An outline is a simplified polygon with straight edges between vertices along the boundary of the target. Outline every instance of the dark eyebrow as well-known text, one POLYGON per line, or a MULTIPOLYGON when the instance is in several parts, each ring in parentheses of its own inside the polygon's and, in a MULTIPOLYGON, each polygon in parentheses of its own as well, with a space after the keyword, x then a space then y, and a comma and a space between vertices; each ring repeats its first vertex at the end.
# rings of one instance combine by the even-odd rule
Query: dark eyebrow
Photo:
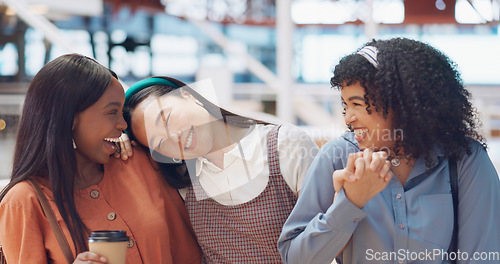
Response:
POLYGON ((365 101, 365 98, 360 96, 351 96, 353 97, 349 97, 348 101, 349 99, 349 101, 358 100, 365 101))
POLYGON ((112 102, 108 104, 104 107, 102 108, 107 108, 113 106, 122 107, 123 105, 122 103, 118 102, 112 102))
POLYGON ((159 113, 156 119, 156 125, 160 125, 159 124, 161 118, 165 124, 168 122, 170 116, 170 112, 168 112, 168 116, 166 117, 165 118, 165 113, 166 109, 162 109, 159 113))

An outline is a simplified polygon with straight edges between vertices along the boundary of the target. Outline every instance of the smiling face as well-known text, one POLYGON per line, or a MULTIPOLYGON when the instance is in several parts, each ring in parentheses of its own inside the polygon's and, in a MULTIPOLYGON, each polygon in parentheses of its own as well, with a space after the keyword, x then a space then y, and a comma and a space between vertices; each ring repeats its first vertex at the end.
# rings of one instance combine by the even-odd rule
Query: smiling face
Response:
POLYGON ((367 109, 367 105, 365 101, 365 90, 358 82, 348 86, 343 86, 341 90, 342 101, 345 108, 345 122, 354 130, 355 138, 358 142, 359 149, 371 148, 375 150, 392 149, 393 146, 396 139, 395 131, 392 125, 393 114, 390 108, 385 119, 383 113, 375 111, 375 107, 371 106, 371 114, 368 113, 367 109))
POLYGON ((112 78, 112 81, 101 97, 92 105, 83 111, 75 115, 73 126, 73 139, 77 147, 75 150, 78 162, 92 162, 102 164, 107 163, 115 150, 114 144, 109 141, 115 141, 121 136, 122 130, 126 129, 127 125, 122 114, 125 97, 123 88, 117 79, 112 78))
POLYGON ((178 159, 191 159, 206 155, 212 151, 214 147, 215 132, 214 125, 218 120, 207 112, 189 93, 183 92, 180 96, 178 91, 177 93, 164 95, 160 97, 150 95, 131 111, 131 127, 137 140, 143 145, 155 150, 165 156, 178 159))

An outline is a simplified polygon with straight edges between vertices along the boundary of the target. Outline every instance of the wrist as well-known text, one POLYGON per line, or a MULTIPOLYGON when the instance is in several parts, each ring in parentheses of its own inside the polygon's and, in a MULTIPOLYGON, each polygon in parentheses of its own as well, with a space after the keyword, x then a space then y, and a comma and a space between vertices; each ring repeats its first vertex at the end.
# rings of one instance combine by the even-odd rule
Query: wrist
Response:
POLYGON ((346 197, 351 203, 360 209, 362 209, 366 204, 366 203, 370 200, 362 196, 364 196, 365 195, 354 194, 349 192, 344 189, 346 197))

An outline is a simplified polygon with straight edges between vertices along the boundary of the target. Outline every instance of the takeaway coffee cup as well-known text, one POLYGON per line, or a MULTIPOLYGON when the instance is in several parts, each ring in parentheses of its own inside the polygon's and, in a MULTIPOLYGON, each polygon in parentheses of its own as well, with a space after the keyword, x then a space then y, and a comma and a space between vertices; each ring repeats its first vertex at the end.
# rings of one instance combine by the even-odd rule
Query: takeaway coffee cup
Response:
POLYGON ((129 243, 129 238, 126 233, 126 231, 116 230, 103 230, 101 231, 93 231, 88 239, 89 247, 89 251, 90 251, 105 257, 108 259, 108 264, 126 264, 126 259, 127 247, 129 243))

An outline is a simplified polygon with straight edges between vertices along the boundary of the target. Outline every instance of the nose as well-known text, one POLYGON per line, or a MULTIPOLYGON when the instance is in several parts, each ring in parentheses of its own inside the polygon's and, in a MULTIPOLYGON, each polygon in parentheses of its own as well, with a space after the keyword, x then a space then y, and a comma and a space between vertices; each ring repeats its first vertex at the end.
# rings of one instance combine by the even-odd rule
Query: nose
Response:
POLYGON ((353 112, 347 109, 345 111, 345 117, 344 115, 345 123, 349 125, 357 120, 356 117, 353 112))
POLYGON ((123 130, 122 131, 126 129, 128 125, 127 124, 122 115, 120 115, 118 120, 117 121, 116 126, 119 130, 123 130))

